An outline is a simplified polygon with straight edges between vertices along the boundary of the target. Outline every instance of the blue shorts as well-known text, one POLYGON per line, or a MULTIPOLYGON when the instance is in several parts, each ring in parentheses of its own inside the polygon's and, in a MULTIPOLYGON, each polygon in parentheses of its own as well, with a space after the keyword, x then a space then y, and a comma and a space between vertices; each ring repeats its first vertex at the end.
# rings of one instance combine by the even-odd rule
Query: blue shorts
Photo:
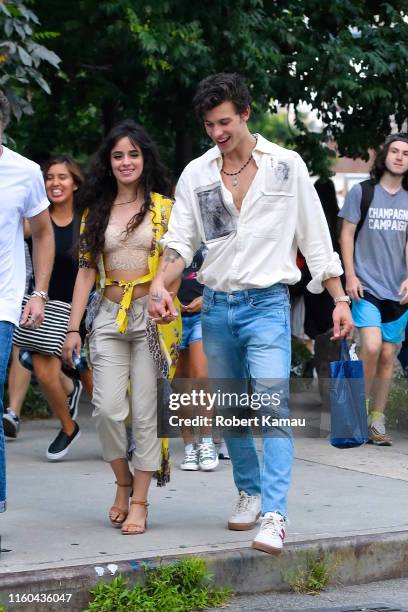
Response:
POLYGON ((180 350, 188 349, 190 345, 194 342, 202 340, 201 315, 200 313, 189 316, 182 316, 182 338, 180 346, 180 350))
POLYGON ((408 321, 408 309, 400 316, 394 320, 384 322, 381 310, 374 304, 370 301, 361 298, 359 301, 353 301, 352 306, 352 315, 356 328, 369 327, 378 327, 381 329, 383 342, 398 343, 402 342, 405 336, 405 331, 408 321))

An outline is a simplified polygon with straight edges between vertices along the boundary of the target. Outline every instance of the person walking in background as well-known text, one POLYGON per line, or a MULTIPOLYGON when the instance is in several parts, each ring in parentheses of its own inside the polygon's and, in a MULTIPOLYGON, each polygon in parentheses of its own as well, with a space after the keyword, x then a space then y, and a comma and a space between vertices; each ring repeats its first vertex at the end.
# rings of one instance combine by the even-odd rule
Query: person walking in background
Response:
MULTIPOLYGON (((249 381, 254 393, 267 393, 271 402, 266 408, 270 416, 288 417, 288 382, 290 370, 290 338, 288 284, 296 283, 301 275, 295 264, 298 245, 305 256, 313 278, 308 288, 318 293, 326 286, 336 303, 333 316, 335 338, 348 335, 352 330, 351 314, 339 280, 342 270, 338 255, 333 252, 327 224, 304 162, 295 152, 284 149, 249 131, 247 124, 250 116, 250 94, 243 78, 237 74, 220 73, 200 81, 194 101, 196 111, 215 146, 185 168, 177 185, 175 202, 168 231, 164 238, 165 250, 162 263, 150 290, 149 312, 156 321, 170 321, 176 315, 168 287, 190 263, 200 243, 205 242, 208 251, 198 278, 204 285, 202 312, 203 343, 208 362, 210 379, 235 379, 237 388, 247 390, 249 381), (279 406, 272 404, 273 384, 278 384, 279 406)), ((263 432, 263 467, 261 472, 256 446, 248 428, 239 434, 225 438, 232 462, 234 478, 238 493, 237 504, 228 522, 229 529, 245 530, 254 528, 262 510, 262 525, 253 542, 253 547, 271 553, 279 553, 283 545, 287 512, 287 498, 293 458, 293 443, 290 427, 276 427, 263 432)), ((235 416, 243 415, 242 405, 232 406, 235 416)))
MULTIPOLYGON (((20 415, 22 408, 31 380, 31 371, 26 368, 20 363, 19 356, 20 348, 13 345, 11 353, 11 360, 7 382, 8 402, 8 407, 4 410, 3 417, 3 426, 6 437, 13 439, 17 437, 20 425, 20 415)), ((26 270, 25 295, 30 290, 31 286, 33 272, 31 259, 27 243, 24 241, 24 246, 26 270)))
POLYGON ((370 173, 371 181, 366 188, 371 186, 369 201, 363 207, 363 184, 357 184, 351 189, 339 214, 343 221, 341 236, 341 247, 346 279, 346 291, 353 301, 352 310, 354 320, 360 336, 360 357, 363 361, 366 385, 366 395, 369 412, 369 441, 380 446, 392 445, 391 437, 386 433, 384 412, 386 407, 393 373, 394 361, 398 344, 403 341, 408 320, 408 262, 407 239, 408 203, 408 133, 391 135, 377 154, 370 173))
MULTIPOLYGON (((330 409, 330 362, 338 359, 339 351, 339 342, 331 341, 333 321, 333 301, 327 289, 318 294, 312 293, 305 288, 312 278, 306 265, 302 272, 303 290, 305 308, 304 325, 304 332, 311 340, 313 357, 307 363, 304 369, 303 377, 307 374, 313 377, 313 368, 315 368, 318 378, 319 392, 325 409, 330 409)), ((338 217, 339 209, 334 182, 330 179, 319 179, 313 184, 319 197, 329 230, 334 252, 340 252, 339 237, 341 223, 338 217)), ((327 424, 322 422, 322 426, 326 430, 327 424)), ((344 284, 343 274, 340 281, 344 284)))
MULTIPOLYGON (((197 275, 202 265, 205 255, 206 249, 203 244, 195 254, 190 266, 184 270, 178 296, 181 303, 182 323, 182 338, 180 346, 180 353, 175 378, 190 379, 192 383, 204 384, 208 377, 208 366, 202 343, 201 312, 203 285, 197 281, 197 275)), ((213 471, 218 465, 218 459, 217 450, 214 444, 211 425, 203 425, 200 429, 198 442, 197 442, 192 428, 184 426, 181 428, 184 445, 185 456, 180 466, 183 471, 196 471, 200 469, 204 471, 213 471)), ((193 416, 201 416, 211 419, 214 411, 208 411, 206 406, 201 406, 193 416)))
MULTIPOLYGON (((69 306, 71 302, 78 266, 76 250, 79 238, 80 219, 75 210, 74 197, 83 180, 79 166, 69 156, 56 156, 47 161, 43 168, 43 172, 47 194, 50 203, 50 214, 55 240, 55 259, 49 286, 49 298, 69 306)), ((46 456, 50 461, 57 461, 65 457, 71 446, 80 436, 79 426, 75 420, 82 387, 80 380, 73 381, 62 372, 62 366, 60 348, 66 333, 66 323, 57 316, 46 316, 45 323, 47 334, 47 354, 40 345, 25 356, 25 364, 32 367, 41 389, 54 415, 60 420, 61 428, 57 436, 47 449, 46 456), (48 342, 54 347, 53 354, 49 354, 48 342)), ((27 239, 29 250, 33 247, 29 235, 27 239)), ((18 332, 15 337, 18 341, 18 332)))
POLYGON ((156 147, 144 129, 129 119, 112 128, 97 152, 85 182, 81 202, 84 209, 80 251, 79 272, 76 281, 69 329, 64 350, 64 358, 72 367, 72 353, 80 351, 81 342, 78 330, 93 284, 98 283, 95 299, 88 309, 88 321, 91 326, 89 346, 94 379, 93 401, 95 422, 101 441, 104 460, 110 463, 117 485, 114 503, 109 512, 109 520, 114 527, 120 527, 123 535, 135 535, 145 532, 147 520, 148 493, 153 473, 159 469, 159 483, 164 484, 168 477, 168 463, 167 448, 157 436, 157 378, 172 378, 175 370, 181 331, 180 321, 160 329, 147 318, 147 304, 149 287, 159 262, 161 237, 167 226, 171 208, 170 185, 156 147), (135 446, 131 458, 132 472, 127 459, 126 420, 130 412, 135 446), (130 408, 128 393, 130 383, 130 408))
MULTIPOLYGON (((54 257, 54 239, 48 211, 49 203, 47 199, 41 170, 37 164, 2 145, 2 137, 11 115, 8 100, 0 90, 0 274, 0 411, 3 416, 3 393, 14 328, 19 325, 36 330, 41 325, 44 315, 44 304, 48 297, 47 291, 54 257), (36 282, 35 287, 21 314, 25 282, 25 266, 23 224, 23 218, 28 219, 33 241, 33 263, 36 282)), ((3 422, 1 418, 0 425, 0 512, 6 511, 6 467, 3 422)))

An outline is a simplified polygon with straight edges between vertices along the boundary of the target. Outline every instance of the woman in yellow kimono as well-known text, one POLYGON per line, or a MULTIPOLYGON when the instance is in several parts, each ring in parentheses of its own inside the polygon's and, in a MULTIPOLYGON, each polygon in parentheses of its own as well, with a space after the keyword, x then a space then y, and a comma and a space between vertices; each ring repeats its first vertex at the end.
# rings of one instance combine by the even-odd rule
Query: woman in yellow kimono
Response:
POLYGON ((87 309, 87 324, 89 331, 89 347, 94 381, 93 414, 102 445, 103 458, 110 463, 116 479, 115 499, 109 513, 109 521, 125 535, 141 534, 146 530, 148 492, 152 476, 157 472, 159 486, 169 479, 168 441, 157 438, 157 378, 171 379, 175 371, 181 328, 180 318, 170 325, 159 326, 147 317, 147 304, 150 282, 156 273, 160 256, 160 239, 166 230, 172 204, 165 168, 159 158, 157 148, 143 128, 129 119, 116 125, 106 137, 96 155, 81 192, 82 218, 78 273, 73 296, 71 316, 63 354, 66 361, 73 366, 73 353, 80 354, 79 325, 95 282, 97 290, 87 309), (128 463, 126 420, 131 421, 135 447, 128 463))

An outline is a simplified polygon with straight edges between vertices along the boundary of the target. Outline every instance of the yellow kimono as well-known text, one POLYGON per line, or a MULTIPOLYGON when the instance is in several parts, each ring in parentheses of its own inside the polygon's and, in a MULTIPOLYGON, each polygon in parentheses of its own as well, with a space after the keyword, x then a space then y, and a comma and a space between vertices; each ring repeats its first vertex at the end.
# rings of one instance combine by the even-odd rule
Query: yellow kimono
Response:
MULTIPOLYGON (((161 251, 160 241, 167 229, 169 219, 173 201, 157 193, 151 193, 151 199, 153 206, 150 212, 154 235, 152 243, 152 248, 148 258, 148 273, 131 282, 123 281, 116 283, 123 288, 123 295, 116 321, 119 333, 126 333, 128 318, 128 310, 130 306, 133 289, 136 285, 151 281, 157 273, 161 251)), ((155 363, 162 377, 170 381, 173 377, 175 372, 181 339, 181 327, 180 304, 176 297, 174 302, 179 315, 177 319, 169 324, 159 325, 149 320, 146 330, 149 348, 155 363)), ((97 269, 96 292, 87 309, 86 325, 89 330, 98 311, 105 287, 114 284, 106 275, 102 253, 95 262, 97 269)), ((162 486, 169 481, 170 468, 169 461, 169 447, 168 438, 162 438, 162 456, 161 467, 157 475, 157 486, 162 486)), ((85 250, 81 244, 79 256, 79 267, 89 267, 93 259, 91 253, 85 250)), ((84 235, 88 214, 87 209, 82 216, 80 234, 84 235)))

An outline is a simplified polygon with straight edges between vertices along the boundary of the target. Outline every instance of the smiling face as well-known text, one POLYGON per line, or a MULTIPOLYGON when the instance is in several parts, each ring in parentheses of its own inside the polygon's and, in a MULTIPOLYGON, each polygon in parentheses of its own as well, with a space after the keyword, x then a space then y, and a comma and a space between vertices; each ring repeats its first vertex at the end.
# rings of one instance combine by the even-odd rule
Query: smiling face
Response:
POLYGON ((249 107, 241 114, 237 113, 234 104, 230 101, 226 101, 207 112, 204 117, 204 123, 207 134, 218 147, 223 154, 227 154, 233 151, 248 134, 247 123, 250 113, 249 107))
POLYGON ((398 140, 389 144, 388 152, 385 161, 385 166, 388 172, 394 176, 403 176, 408 170, 408 143, 404 141, 398 141, 398 140))
POLYGON ((142 176, 144 164, 142 152, 140 148, 137 144, 133 144, 128 137, 122 137, 113 147, 110 154, 110 159, 112 172, 118 183, 118 185, 129 186, 133 185, 137 186, 142 176))
POLYGON ((50 166, 45 177, 45 185, 48 198, 53 205, 69 203, 73 204, 74 193, 78 188, 72 175, 65 163, 57 163, 50 166))

